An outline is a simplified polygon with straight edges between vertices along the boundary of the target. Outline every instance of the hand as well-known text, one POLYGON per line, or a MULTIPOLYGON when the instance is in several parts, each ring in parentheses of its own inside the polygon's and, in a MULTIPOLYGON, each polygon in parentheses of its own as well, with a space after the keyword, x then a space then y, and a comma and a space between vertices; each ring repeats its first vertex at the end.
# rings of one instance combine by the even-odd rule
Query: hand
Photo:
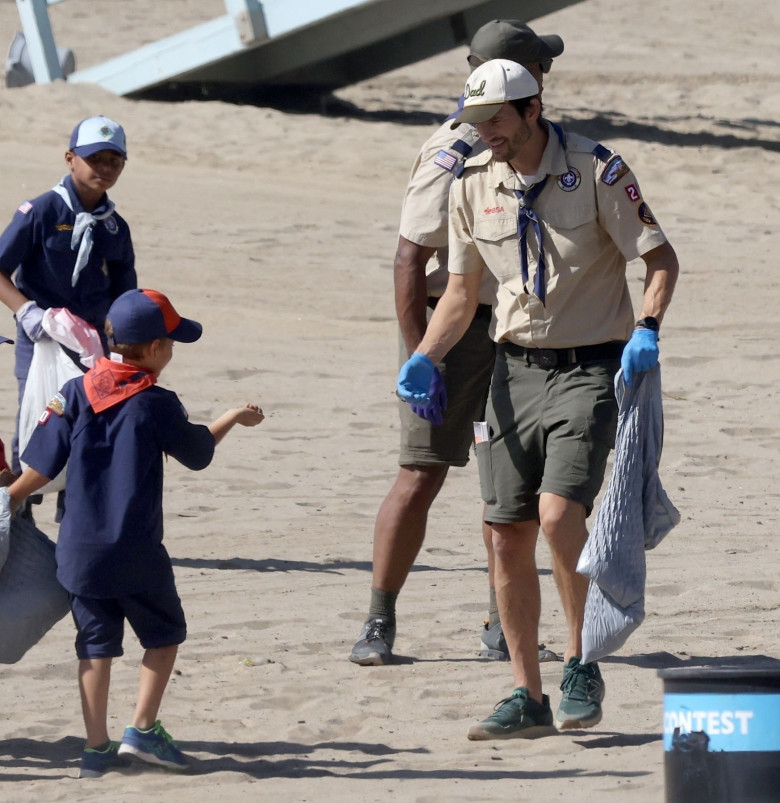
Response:
POLYGON ((657 345, 658 337, 658 332, 648 328, 636 328, 622 353, 621 366, 625 383, 630 386, 634 373, 644 372, 658 365, 659 350, 657 345))
POLYGON ((26 335, 34 342, 39 341, 45 334, 42 325, 44 310, 40 309, 35 301, 29 300, 16 311, 15 317, 21 325, 26 335))
POLYGON ((397 395, 404 401, 410 403, 415 402, 422 406, 427 406, 432 401, 429 392, 435 369, 435 365, 427 356, 421 353, 415 352, 400 369, 397 381, 397 395))
POLYGON ((264 419, 264 415, 262 409, 256 405, 249 403, 242 408, 235 408, 235 423, 247 427, 252 427, 261 423, 264 419))
POLYGON ((430 422, 433 426, 440 426, 444 420, 444 413, 447 408, 447 394, 445 382, 441 374, 438 369, 434 367, 434 373, 430 384, 428 393, 430 400, 429 405, 410 404, 411 410, 419 417, 430 422))

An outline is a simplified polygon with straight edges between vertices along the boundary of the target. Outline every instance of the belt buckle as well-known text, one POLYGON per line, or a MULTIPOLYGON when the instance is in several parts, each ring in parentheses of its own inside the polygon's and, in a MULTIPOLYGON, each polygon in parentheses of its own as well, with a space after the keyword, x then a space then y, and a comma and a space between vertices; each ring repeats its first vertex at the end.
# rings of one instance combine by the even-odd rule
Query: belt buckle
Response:
POLYGON ((548 369, 555 368, 558 363, 558 356, 556 351, 552 349, 539 349, 536 354, 538 366, 544 369, 548 369))

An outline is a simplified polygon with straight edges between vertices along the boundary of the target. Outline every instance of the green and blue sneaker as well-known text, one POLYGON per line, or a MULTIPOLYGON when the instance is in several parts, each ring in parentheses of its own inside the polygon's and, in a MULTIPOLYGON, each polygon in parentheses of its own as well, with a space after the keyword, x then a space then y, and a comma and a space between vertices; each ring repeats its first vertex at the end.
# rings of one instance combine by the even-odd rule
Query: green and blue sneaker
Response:
POLYGON ((82 752, 79 778, 96 778, 102 776, 107 770, 130 766, 127 758, 118 754, 120 743, 111 740, 103 749, 86 747, 82 752))
POLYGON ((548 695, 543 695, 541 704, 529 696, 528 691, 524 686, 515 689, 510 697, 499 702, 495 707, 494 713, 470 728, 467 735, 469 740, 482 740, 519 738, 532 739, 557 733, 553 724, 553 718, 548 695))
POLYGON ((135 760, 177 771, 188 769, 188 762, 186 757, 175 744, 172 738, 165 730, 158 719, 152 728, 143 731, 131 725, 125 729, 122 742, 118 751, 120 755, 126 755, 135 760))
POLYGON ((605 686, 597 663, 580 664, 580 657, 572 657, 564 666, 563 680, 561 684, 562 698, 556 714, 555 723, 558 729, 563 730, 580 729, 592 727, 599 723, 602 718, 601 704, 605 696, 605 686))

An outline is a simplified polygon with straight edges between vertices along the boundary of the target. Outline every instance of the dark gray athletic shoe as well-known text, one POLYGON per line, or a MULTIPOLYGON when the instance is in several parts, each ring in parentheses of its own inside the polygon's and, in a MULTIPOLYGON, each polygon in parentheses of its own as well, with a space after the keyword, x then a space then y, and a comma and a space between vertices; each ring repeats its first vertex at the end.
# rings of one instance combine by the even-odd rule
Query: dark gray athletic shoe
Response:
POLYGON ((529 697, 527 688, 521 687, 514 690, 511 696, 499 702, 490 716, 470 728, 467 735, 469 740, 486 740, 520 738, 531 739, 555 734, 556 730, 553 724, 553 718, 548 696, 544 695, 541 704, 529 697))
MULTIPOLYGON (((489 660, 506 661, 511 661, 500 621, 490 629, 487 621, 485 621, 482 634, 481 647, 478 656, 489 660)), ((562 661, 562 657, 547 648, 541 643, 538 647, 539 653, 539 662, 562 661)))
POLYGON ((355 644, 349 657, 351 662, 365 666, 373 665, 377 666, 392 663, 392 649, 396 633, 395 623, 384 617, 371 617, 364 624, 358 640, 355 644))

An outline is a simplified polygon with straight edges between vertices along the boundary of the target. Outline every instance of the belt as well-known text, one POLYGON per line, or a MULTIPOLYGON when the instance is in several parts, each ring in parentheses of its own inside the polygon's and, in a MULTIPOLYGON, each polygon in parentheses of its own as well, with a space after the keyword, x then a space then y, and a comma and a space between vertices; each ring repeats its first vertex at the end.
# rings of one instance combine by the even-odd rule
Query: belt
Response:
MULTIPOLYGON (((492 321, 492 306, 488 304, 478 304, 474 318, 477 318, 489 321, 492 321)), ((427 306, 431 309, 435 309, 439 301, 439 297, 427 297, 427 306)))
POLYGON ((569 366, 582 363, 603 360, 620 359, 625 343, 621 341, 611 341, 605 343, 571 348, 557 349, 528 348, 508 342, 501 342, 498 347, 511 356, 524 357, 528 363, 546 369, 569 366))

